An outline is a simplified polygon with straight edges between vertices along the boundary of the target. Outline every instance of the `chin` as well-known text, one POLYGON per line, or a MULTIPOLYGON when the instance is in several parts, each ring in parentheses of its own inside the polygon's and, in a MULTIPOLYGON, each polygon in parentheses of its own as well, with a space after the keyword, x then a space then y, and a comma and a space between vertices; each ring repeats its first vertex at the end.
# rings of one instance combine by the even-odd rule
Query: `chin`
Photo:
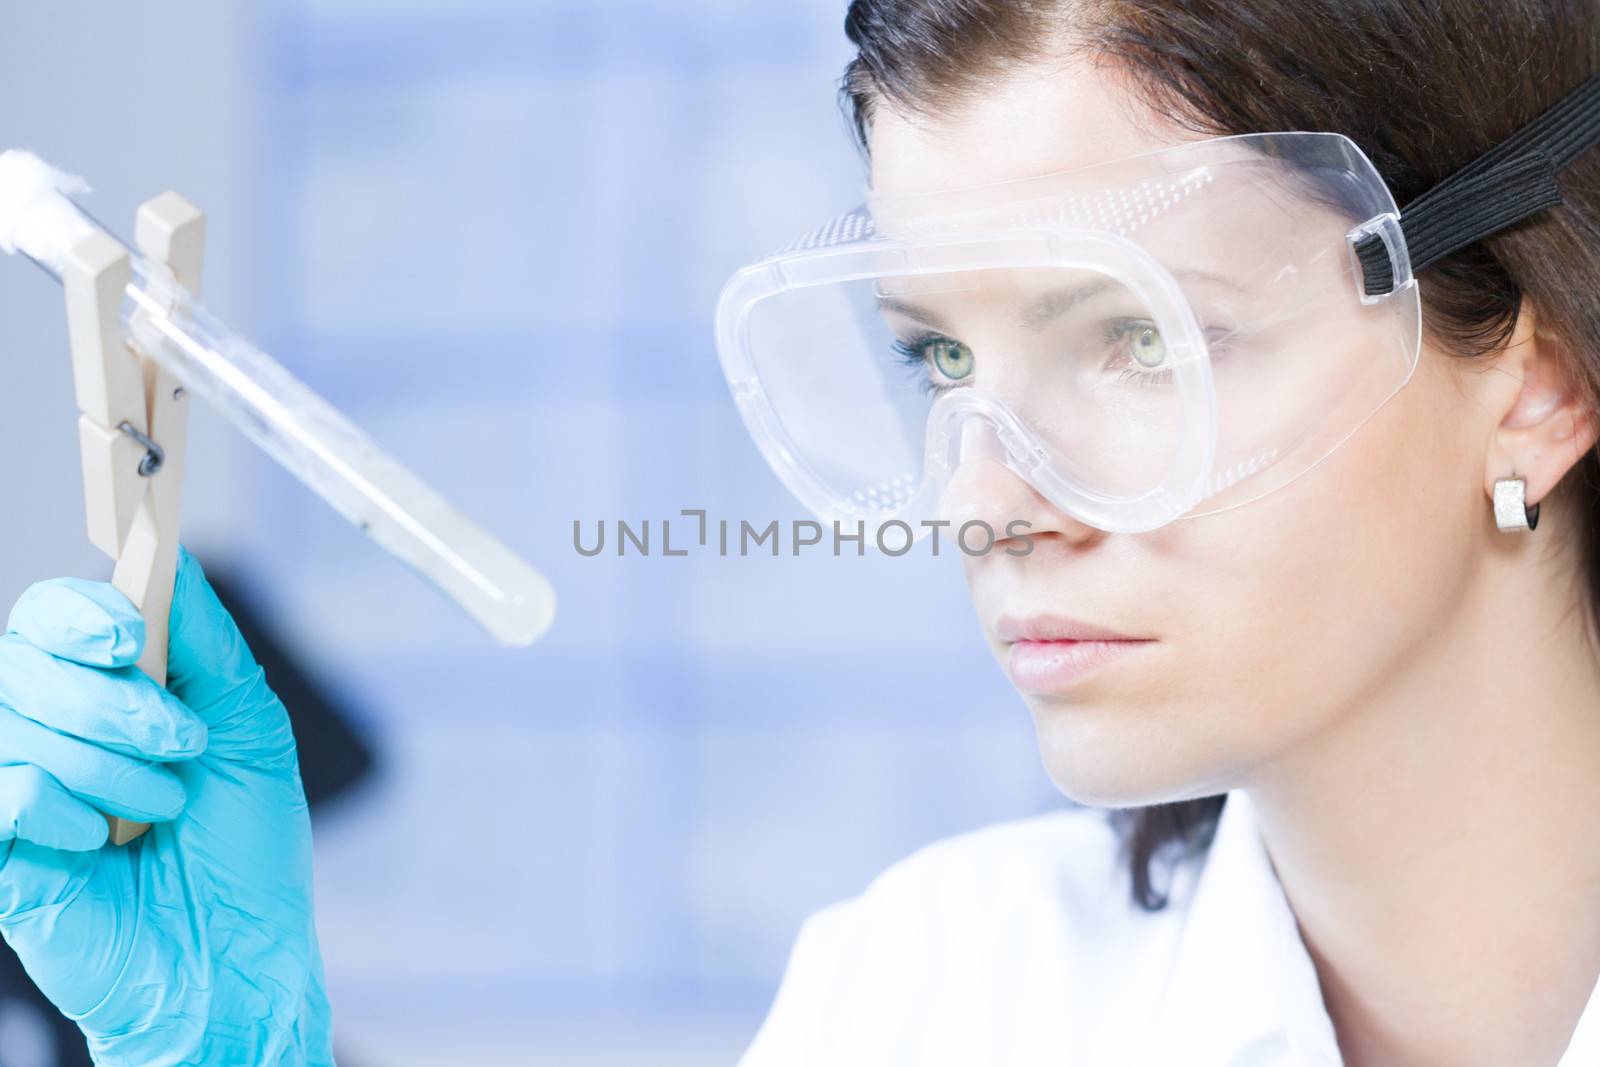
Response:
POLYGON ((1098 808, 1139 807, 1216 795, 1233 788, 1232 776, 1220 772, 1218 760, 1210 760, 1174 731, 1153 728, 1151 718, 1125 706, 1098 709, 1094 704, 1068 703, 1049 697, 1026 697, 1033 715, 1040 752, 1046 771, 1060 792, 1075 803, 1098 808))

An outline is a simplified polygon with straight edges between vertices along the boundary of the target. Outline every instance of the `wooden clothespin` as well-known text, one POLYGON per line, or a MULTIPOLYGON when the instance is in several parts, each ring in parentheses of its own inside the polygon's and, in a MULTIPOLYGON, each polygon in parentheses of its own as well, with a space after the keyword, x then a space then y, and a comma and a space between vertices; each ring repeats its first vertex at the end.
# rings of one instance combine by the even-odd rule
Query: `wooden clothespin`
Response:
MULTIPOLYGON (((116 561, 112 583, 138 607, 146 625, 146 646, 138 666, 160 685, 166 682, 169 619, 177 561, 180 498, 187 429, 187 396, 178 382, 132 344, 121 323, 121 312, 133 270, 127 248, 107 234, 98 230, 72 247, 62 269, 77 400, 88 534, 93 543, 116 561)), ((171 271, 177 283, 192 296, 198 292, 204 245, 204 214, 171 191, 142 204, 136 217, 135 242, 142 257, 171 271)), ((109 816, 112 844, 126 844, 149 826, 109 816)))

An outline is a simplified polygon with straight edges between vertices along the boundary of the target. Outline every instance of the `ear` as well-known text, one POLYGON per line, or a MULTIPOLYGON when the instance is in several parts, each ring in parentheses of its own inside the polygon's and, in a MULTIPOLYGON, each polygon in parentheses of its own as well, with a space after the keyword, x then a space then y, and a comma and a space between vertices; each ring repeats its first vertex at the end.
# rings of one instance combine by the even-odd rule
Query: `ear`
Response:
POLYGON ((1596 443, 1600 422, 1583 398, 1583 392, 1574 387, 1570 358, 1561 342, 1541 328, 1536 309, 1524 299, 1510 343, 1492 358, 1495 369, 1510 378, 1504 390, 1493 389, 1494 403, 1505 405, 1503 418, 1489 440, 1484 489, 1492 502, 1495 481, 1515 477, 1526 480, 1526 501, 1530 506, 1541 501, 1596 443))

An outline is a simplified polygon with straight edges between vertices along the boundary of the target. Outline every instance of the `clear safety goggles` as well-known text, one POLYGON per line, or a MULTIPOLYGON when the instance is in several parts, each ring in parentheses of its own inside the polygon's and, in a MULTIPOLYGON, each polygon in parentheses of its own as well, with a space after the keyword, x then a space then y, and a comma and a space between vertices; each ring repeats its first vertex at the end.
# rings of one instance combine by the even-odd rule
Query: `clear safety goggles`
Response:
POLYGON ((1561 200, 1555 172, 1600 138, 1600 79, 1594 79, 1516 137, 1401 212, 1376 167, 1351 139, 1332 133, 1279 133, 1217 138, 1051 176, 908 198, 879 197, 733 277, 722 294, 716 321, 720 358, 744 422, 781 479, 819 518, 878 525, 899 519, 923 534, 959 465, 977 457, 1003 464, 1066 514, 1106 531, 1138 532, 1252 502, 1303 474, 1336 449, 1409 380, 1419 358, 1422 314, 1413 271, 1561 200))

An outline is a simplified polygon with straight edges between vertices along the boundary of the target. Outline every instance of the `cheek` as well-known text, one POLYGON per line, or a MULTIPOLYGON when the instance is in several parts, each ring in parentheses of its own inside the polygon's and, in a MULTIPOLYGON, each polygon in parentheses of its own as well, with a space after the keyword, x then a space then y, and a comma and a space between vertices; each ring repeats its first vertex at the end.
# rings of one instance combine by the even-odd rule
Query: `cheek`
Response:
POLYGON ((1167 696, 1191 706, 1198 700, 1214 714, 1217 727, 1230 735, 1246 728, 1264 744, 1285 744, 1353 709, 1439 628, 1461 590, 1481 526, 1482 447, 1473 448, 1474 427, 1439 357, 1426 355, 1413 380, 1317 467, 1269 496, 1231 511, 1187 521, 1153 535, 1152 546, 1175 578, 1174 653, 1185 662, 1167 696))
MULTIPOLYGON (((1320 730, 1370 703, 1374 693, 1448 625, 1485 529, 1482 471, 1487 428, 1455 386, 1439 357, 1426 355, 1413 380, 1327 458, 1297 480, 1250 504, 1143 534, 1043 543, 1029 558, 966 560, 978 614, 989 623, 1000 609, 1020 602, 1069 614, 1096 610, 1162 640, 1143 670, 1107 675, 1063 698, 1029 697, 1047 767, 1066 793, 1088 803, 1150 803, 1230 789, 1320 730)), ((1048 512, 1039 511, 1036 529, 1049 527, 1048 512)))

